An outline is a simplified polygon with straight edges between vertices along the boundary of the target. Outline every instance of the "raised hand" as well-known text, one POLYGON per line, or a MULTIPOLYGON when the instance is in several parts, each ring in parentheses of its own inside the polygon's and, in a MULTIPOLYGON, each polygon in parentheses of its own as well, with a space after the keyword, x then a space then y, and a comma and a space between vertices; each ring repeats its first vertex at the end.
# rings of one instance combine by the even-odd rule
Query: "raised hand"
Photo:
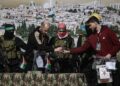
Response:
POLYGON ((111 58, 111 54, 107 54, 105 57, 105 59, 110 59, 111 58))
POLYGON ((67 54, 70 53, 70 50, 63 50, 63 53, 67 54))

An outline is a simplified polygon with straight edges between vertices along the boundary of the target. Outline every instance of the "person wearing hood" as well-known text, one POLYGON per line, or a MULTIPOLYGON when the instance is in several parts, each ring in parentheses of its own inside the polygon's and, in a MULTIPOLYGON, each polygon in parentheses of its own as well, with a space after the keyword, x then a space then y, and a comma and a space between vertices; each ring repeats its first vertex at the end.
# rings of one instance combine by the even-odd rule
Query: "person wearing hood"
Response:
MULTIPOLYGON (((58 24, 58 29, 56 35, 57 36, 52 37, 50 41, 50 45, 54 47, 54 48, 59 47, 63 47, 61 48, 68 49, 74 47, 74 40, 70 35, 66 28, 66 25, 65 24, 61 22, 61 23, 58 24)), ((55 60, 53 62, 53 72, 58 72, 62 73, 73 72, 73 68, 74 70, 72 63, 71 64, 72 59, 72 55, 69 54, 67 55, 60 52, 54 52, 54 56, 55 60)))

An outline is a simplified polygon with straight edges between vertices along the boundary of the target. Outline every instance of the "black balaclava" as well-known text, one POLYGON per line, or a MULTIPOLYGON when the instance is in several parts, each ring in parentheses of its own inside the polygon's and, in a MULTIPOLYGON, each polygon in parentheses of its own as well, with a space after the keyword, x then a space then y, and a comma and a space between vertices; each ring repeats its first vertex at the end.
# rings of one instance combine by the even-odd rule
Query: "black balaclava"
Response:
POLYGON ((5 29, 4 38, 5 39, 9 40, 12 39, 13 39, 14 35, 15 26, 11 24, 5 24, 3 25, 5 29))

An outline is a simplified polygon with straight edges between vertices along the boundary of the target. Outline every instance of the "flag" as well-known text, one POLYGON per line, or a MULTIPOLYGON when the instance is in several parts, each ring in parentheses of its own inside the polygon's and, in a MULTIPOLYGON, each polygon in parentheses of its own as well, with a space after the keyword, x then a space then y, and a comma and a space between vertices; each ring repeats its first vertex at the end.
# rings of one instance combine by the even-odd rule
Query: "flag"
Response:
POLYGON ((46 67, 47 70, 51 70, 51 63, 49 58, 47 58, 47 62, 46 67))
POLYGON ((21 64, 20 63, 20 68, 23 69, 25 69, 27 64, 23 56, 23 60, 21 64))

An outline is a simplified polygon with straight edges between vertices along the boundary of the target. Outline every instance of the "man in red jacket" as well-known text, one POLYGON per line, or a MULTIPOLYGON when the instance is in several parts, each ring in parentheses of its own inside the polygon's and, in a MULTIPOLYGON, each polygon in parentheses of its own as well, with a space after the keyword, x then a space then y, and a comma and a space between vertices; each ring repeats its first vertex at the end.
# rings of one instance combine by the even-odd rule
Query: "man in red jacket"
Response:
POLYGON ((107 26, 103 26, 99 24, 99 20, 95 17, 93 16, 87 21, 87 25, 88 24, 90 29, 91 29, 93 33, 87 38, 85 42, 81 47, 70 49, 70 51, 68 50, 69 51, 64 50, 65 53, 70 53, 74 54, 81 53, 85 51, 87 51, 88 48, 91 48, 95 50, 96 52, 96 56, 99 57, 103 57, 107 59, 111 58, 112 57, 116 56, 116 54, 120 49, 120 43, 115 33, 108 28, 107 26))
MULTIPOLYGON (((90 48, 92 49, 97 53, 95 54, 97 58, 104 59, 111 59, 111 58, 116 56, 116 54, 120 49, 120 43, 115 33, 112 31, 106 26, 104 26, 100 25, 100 23, 99 19, 95 16, 91 16, 86 23, 92 31, 92 34, 87 38, 85 42, 82 46, 77 48, 73 48, 69 50, 64 50, 64 53, 69 53, 74 54, 83 53, 83 52, 88 50, 90 48)), ((112 86, 116 86, 118 85, 114 85, 112 86)), ((115 81, 114 79, 113 82, 115 81)), ((102 86, 104 86, 103 84, 102 86)))

